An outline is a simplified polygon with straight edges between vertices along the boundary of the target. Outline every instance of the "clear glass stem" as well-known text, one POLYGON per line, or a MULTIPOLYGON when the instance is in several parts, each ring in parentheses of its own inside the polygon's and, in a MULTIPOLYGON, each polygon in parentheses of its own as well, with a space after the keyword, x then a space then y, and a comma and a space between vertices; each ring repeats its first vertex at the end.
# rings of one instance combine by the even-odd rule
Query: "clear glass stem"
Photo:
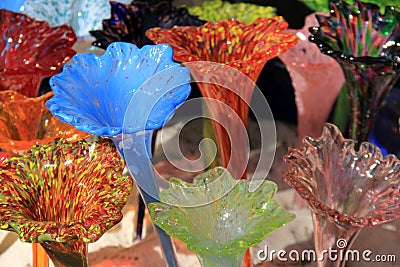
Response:
POLYGON ((49 256, 53 263, 55 267, 88 267, 87 247, 87 243, 73 242, 57 243, 59 242, 42 242, 41 244, 49 256))
POLYGON ((220 266, 229 267, 240 267, 245 253, 244 251, 243 253, 235 254, 219 255, 201 253, 203 254, 196 253, 199 260, 202 267, 222 267, 220 266))
POLYGON ((313 213, 314 233, 314 242, 317 262, 319 267, 344 267, 347 259, 349 249, 350 249, 360 230, 359 228, 348 227, 346 228, 342 227, 337 224, 330 221, 326 218, 313 213))

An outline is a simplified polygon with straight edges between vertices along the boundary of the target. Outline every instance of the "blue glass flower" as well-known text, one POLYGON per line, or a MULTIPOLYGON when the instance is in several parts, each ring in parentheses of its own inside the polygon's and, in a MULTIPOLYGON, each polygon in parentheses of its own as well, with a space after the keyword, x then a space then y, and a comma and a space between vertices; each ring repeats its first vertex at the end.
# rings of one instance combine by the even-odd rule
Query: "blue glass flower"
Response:
POLYGON ((142 105, 135 108, 135 117, 127 126, 126 132, 132 133, 144 130, 160 129, 171 116, 173 110, 187 98, 190 92, 190 74, 188 70, 173 61, 173 50, 168 44, 148 46, 138 49, 135 45, 121 42, 110 45, 105 54, 101 56, 90 53, 75 55, 70 63, 67 63, 61 73, 52 77, 50 83, 54 93, 54 97, 47 101, 46 105, 54 115, 62 121, 71 124, 77 129, 101 136, 114 137, 121 134, 125 114, 132 96, 136 94, 140 99, 139 103, 145 103, 151 98, 156 99, 166 93, 163 89, 167 90, 174 84, 186 84, 175 89, 155 104, 148 116, 146 106, 142 105), (157 75, 157 82, 148 82, 147 86, 154 86, 150 88, 138 88, 158 72, 163 72, 157 75), (168 68, 172 68, 172 72, 168 72, 168 68), (170 98, 171 93, 176 97, 170 98), (148 90, 155 90, 149 93, 148 90))
POLYGON ((6 9, 15 12, 23 12, 25 7, 24 8, 24 4, 25 0, 4 0, 0 1, 0 9, 6 9))
MULTIPOLYGON (((139 187, 146 204, 157 201, 159 189, 157 185, 151 161, 152 157, 150 147, 153 130, 161 128, 172 116, 176 108, 186 100, 190 92, 190 73, 188 69, 173 61, 173 49, 167 44, 146 46, 140 49, 133 44, 118 42, 110 45, 103 56, 88 53, 75 55, 71 62, 66 64, 62 72, 52 77, 50 83, 54 93, 54 97, 47 101, 46 105, 55 117, 64 122, 71 124, 76 128, 94 134, 111 138, 124 158, 131 173, 139 187)), ((168 235, 162 229, 156 228, 169 266, 177 266, 171 241, 168 235)))

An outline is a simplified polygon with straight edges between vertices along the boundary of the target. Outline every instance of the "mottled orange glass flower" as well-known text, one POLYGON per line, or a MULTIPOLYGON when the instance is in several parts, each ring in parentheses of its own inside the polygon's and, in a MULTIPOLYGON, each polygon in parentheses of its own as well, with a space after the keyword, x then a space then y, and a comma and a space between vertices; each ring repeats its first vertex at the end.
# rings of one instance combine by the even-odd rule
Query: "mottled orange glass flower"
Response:
POLYGON ((22 241, 40 243, 45 249, 56 266, 69 266, 80 267, 87 266, 87 243, 96 241, 109 229, 119 222, 122 218, 121 210, 125 204, 132 188, 132 178, 122 175, 125 164, 112 142, 108 140, 93 142, 78 141, 70 143, 64 139, 56 139, 49 143, 35 146, 27 153, 21 157, 8 159, 0 169, 0 229, 17 232, 22 241))
POLYGON ((33 145, 48 142, 58 137, 63 137, 70 141, 88 138, 90 134, 79 131, 70 125, 62 122, 53 116, 44 103, 53 96, 53 91, 39 97, 33 98, 27 97, 13 90, 0 91, 0 148, 14 155, 21 155, 30 149, 33 145))
MULTIPOLYGON (((281 16, 272 18, 258 18, 254 23, 248 24, 232 19, 215 22, 209 22, 200 27, 186 26, 176 26, 171 29, 154 28, 147 31, 147 36, 156 43, 167 43, 173 47, 175 60, 183 63, 188 62, 210 61, 224 64, 216 69, 216 65, 198 64, 187 64, 195 80, 202 81, 200 77, 209 76, 214 83, 199 83, 200 90, 205 97, 219 100, 233 109, 238 115, 242 121, 241 123, 246 127, 249 109, 248 104, 251 99, 255 84, 247 81, 241 77, 229 76, 229 70, 223 66, 233 67, 246 75, 251 81, 255 82, 267 60, 275 57, 288 50, 296 44, 297 38, 294 34, 285 32, 288 25, 281 16), (229 84, 228 89, 217 84, 229 84)), ((229 134, 236 134, 235 132, 227 133, 218 123, 213 123, 221 159, 220 164, 226 167, 231 159, 233 165, 240 165, 239 162, 247 162, 244 137, 240 136, 237 140, 243 140, 235 145, 235 152, 231 156, 231 145, 229 141, 229 134)), ((229 116, 219 111, 223 109, 221 104, 220 107, 209 108, 211 115, 215 121, 229 121, 229 116)), ((229 170, 235 178, 239 178, 234 170, 229 170)), ((235 129, 237 125, 232 125, 232 129, 235 129)))
POLYGON ((39 88, 43 78, 51 76, 58 73, 64 64, 76 53, 72 48, 77 39, 72 27, 65 25, 54 27, 50 27, 48 23, 44 21, 38 21, 23 14, 10 11, 4 9, 0 9, 0 90, 15 90, 27 96, 34 97, 38 96, 39 88))

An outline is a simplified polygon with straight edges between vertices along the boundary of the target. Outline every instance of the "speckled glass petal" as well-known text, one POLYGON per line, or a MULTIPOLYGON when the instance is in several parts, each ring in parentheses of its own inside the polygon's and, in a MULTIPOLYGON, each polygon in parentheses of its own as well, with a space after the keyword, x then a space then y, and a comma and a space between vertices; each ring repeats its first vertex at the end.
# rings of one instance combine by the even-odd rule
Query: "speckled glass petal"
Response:
MULTIPOLYGON (((288 50, 296 44, 298 38, 293 34, 284 32, 288 25, 281 16, 273 18, 260 18, 250 24, 237 21, 233 19, 216 22, 209 22, 200 27, 178 26, 171 29, 154 28, 147 31, 147 36, 156 43, 168 43, 173 47, 175 59, 180 62, 210 61, 221 63, 240 71, 255 83, 264 65, 268 60, 281 54, 288 50)), ((242 120, 241 125, 247 125, 249 107, 245 102, 250 102, 253 92, 254 84, 249 85, 248 81, 244 79, 225 79, 230 75, 219 75, 224 72, 221 65, 216 72, 215 65, 197 64, 188 65, 195 80, 200 76, 209 76, 212 84, 199 83, 199 87, 203 96, 218 100, 230 106, 242 120), (231 88, 238 91, 234 92, 217 84, 226 84, 232 82, 231 88)), ((247 162, 245 143, 235 144, 235 158, 231 158, 229 137, 221 125, 214 123, 213 125, 221 158, 219 165, 227 167, 231 160, 233 166, 239 166, 241 162, 247 162)), ((228 116, 223 112, 211 112, 215 117, 215 121, 226 121, 228 116)), ((235 171, 230 169, 234 177, 238 178, 235 171)), ((232 125, 233 130, 240 126, 232 125)), ((243 140, 241 136, 236 140, 243 140)), ((225 109, 222 104, 221 110, 225 109)))
MULTIPOLYGON (((317 12, 329 12, 328 0, 298 0, 301 2, 311 9, 317 12)), ((381 11, 383 11, 384 7, 387 6, 393 6, 399 8, 400 8, 400 2, 397 0, 365 0, 362 2, 375 4, 381 7, 381 11)), ((346 0, 347 3, 351 4, 355 2, 354 0, 346 0)))
POLYGON ((326 124, 322 136, 317 139, 306 137, 304 141, 304 147, 300 149, 290 148, 285 158, 288 170, 284 175, 286 183, 295 188, 300 195, 309 205, 312 209, 314 216, 315 245, 319 254, 324 249, 337 248, 336 240, 343 237, 348 243, 347 247, 338 249, 349 249, 359 229, 368 226, 373 226, 394 220, 400 217, 400 162, 393 154, 383 158, 379 148, 371 143, 363 142, 357 152, 354 148, 354 140, 344 139, 338 128, 331 124, 326 124))
POLYGON ((38 20, 46 20, 51 26, 56 26, 64 24, 71 25, 78 36, 85 36, 89 35, 89 31, 92 30, 100 29, 102 20, 110 17, 110 5, 109 0, 82 0, 78 1, 74 0, 25 0, 25 13, 38 20))
POLYGON ((344 83, 344 77, 339 64, 332 58, 320 52, 317 46, 308 41, 309 32, 308 28, 318 24, 314 13, 306 17, 305 22, 305 26, 300 30, 289 30, 299 37, 299 41, 293 48, 279 56, 285 65, 290 75, 295 92, 297 110, 298 126, 298 139, 300 144, 305 136, 318 137, 321 135, 324 124, 327 120, 340 90, 344 83))
POLYGON ((294 219, 294 215, 286 212, 280 207, 279 203, 272 198, 277 189, 276 184, 270 181, 264 181, 254 192, 249 192, 249 180, 235 180, 225 169, 218 167, 196 177, 191 184, 176 178, 170 179, 170 188, 161 192, 160 197, 163 202, 153 203, 149 205, 153 222, 162 228, 171 235, 184 241, 190 249, 197 253, 204 266, 239 266, 246 249, 256 244, 265 238, 270 232, 294 219))
POLYGON ((116 41, 132 43, 140 47, 141 47, 147 44, 153 44, 146 38, 145 34, 147 30, 154 27, 158 27, 166 29, 173 27, 174 25, 189 26, 199 26, 204 24, 205 22, 194 16, 191 16, 186 8, 175 8, 170 1, 162 1, 155 3, 140 1, 134 1, 129 4, 125 4, 116 2, 111 2, 111 18, 102 21, 103 29, 89 32, 97 39, 92 45, 105 49, 113 42, 118 42, 116 41))
POLYGON ((70 143, 63 139, 56 139, 49 143, 36 146, 23 156, 19 158, 11 158, 0 169, 0 229, 17 232, 23 242, 37 242, 41 243, 55 262, 64 261, 69 264, 56 266, 86 266, 73 264, 74 260, 80 257, 76 254, 81 253, 85 243, 96 241, 109 229, 122 219, 121 209, 125 204, 132 188, 132 179, 122 175, 123 170, 125 165, 111 141, 87 142, 79 141, 70 143))
POLYGON ((28 151, 33 145, 41 143, 46 143, 56 138, 62 137, 72 141, 89 138, 90 134, 79 131, 70 125, 62 122, 53 116, 50 111, 46 108, 44 102, 54 95, 52 91, 42 96, 34 98, 30 98, 20 94, 17 91, 0 91, 0 148, 14 155, 21 155, 28 151))
MULTIPOLYGON (((126 133, 145 130, 151 130, 159 128, 169 119, 173 110, 187 98, 190 92, 190 78, 189 71, 173 61, 173 52, 170 46, 166 45, 146 46, 141 49, 132 44, 126 43, 113 43, 107 50, 105 54, 101 56, 89 53, 76 55, 70 63, 66 64, 62 72, 58 75, 53 76, 50 83, 55 95, 46 104, 53 114, 62 121, 69 123, 80 130, 102 136, 116 136, 122 133, 123 120, 130 100, 138 91, 144 82, 158 73, 171 67, 171 71, 167 71, 162 75, 158 75, 159 83, 152 86, 159 93, 163 92, 162 88, 167 88, 169 83, 184 84, 174 89, 169 95, 162 98, 157 103, 148 117, 146 105, 137 108, 134 119, 127 126, 126 133)), ((159 94, 149 93, 140 95, 143 99, 160 96, 159 94)))
POLYGON ((378 6, 355 1, 354 5, 349 5, 341 0, 330 0, 330 7, 332 11, 329 17, 318 15, 319 27, 310 28, 311 33, 310 40, 318 45, 321 51, 337 60, 343 69, 352 112, 350 116, 350 137, 356 141, 356 148, 362 141, 368 141, 371 129, 379 109, 386 95, 393 86, 400 75, 400 14, 398 10, 392 7, 387 7, 384 15, 380 14, 378 6))
POLYGON ((227 1, 217 0, 207 0, 198 5, 192 6, 188 8, 190 13, 197 16, 202 19, 209 21, 217 21, 224 20, 232 18, 242 22, 250 23, 254 22, 257 18, 264 17, 271 17, 275 16, 276 9, 272 7, 262 6, 246 3, 231 3, 227 1))
POLYGON ((65 25, 58 27, 50 27, 45 21, 37 21, 25 15, 1 9, 0 12, 0 42, 0 90, 15 90, 25 95, 32 97, 37 97, 42 79, 58 73, 62 67, 75 53, 72 47, 76 41, 76 37, 71 27, 65 25))

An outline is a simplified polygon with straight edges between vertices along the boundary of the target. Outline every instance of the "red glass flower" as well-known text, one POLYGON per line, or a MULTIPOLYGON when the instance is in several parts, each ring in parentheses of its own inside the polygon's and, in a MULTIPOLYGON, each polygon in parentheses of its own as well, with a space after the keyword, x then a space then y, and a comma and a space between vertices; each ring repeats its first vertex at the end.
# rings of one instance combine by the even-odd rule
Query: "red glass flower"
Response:
POLYGON ((21 155, 30 149, 33 145, 41 143, 46 143, 58 137, 63 137, 70 141, 88 138, 90 134, 76 130, 73 126, 62 122, 52 115, 45 105, 45 101, 53 96, 53 91, 39 97, 31 98, 25 96, 15 91, 0 91, 0 148, 14 155, 21 155))
POLYGON ((0 90, 14 90, 30 97, 37 97, 41 81, 44 77, 48 77, 58 73, 62 67, 76 52, 71 48, 76 41, 76 37, 73 29, 69 26, 50 27, 47 22, 41 21, 37 21, 23 14, 17 13, 3 9, 0 9, 0 41, 0 90))
MULTIPOLYGON (((272 18, 260 18, 250 24, 237 21, 233 19, 216 22, 209 22, 200 27, 186 26, 176 26, 171 29, 154 28, 147 31, 147 36, 156 43, 167 43, 173 47, 175 60, 183 63, 188 62, 210 61, 225 64, 218 67, 214 64, 186 64, 190 69, 195 80, 200 81, 200 77, 208 76, 213 83, 198 83, 203 96, 221 101, 223 105, 209 107, 210 112, 213 117, 214 121, 230 121, 229 115, 224 112, 224 103, 232 108, 240 118, 243 125, 247 125, 249 105, 255 84, 236 75, 230 76, 229 66, 243 73, 252 81, 256 81, 265 63, 270 59, 286 51, 295 45, 297 41, 297 37, 291 33, 284 32, 288 25, 281 16, 272 18), (217 84, 229 84, 229 89, 217 84)), ((227 133, 222 126, 214 122, 213 125, 221 158, 220 164, 226 168, 231 160, 233 166, 240 165, 240 162, 247 162, 246 144, 243 136, 238 136, 239 143, 235 143, 235 152, 231 155, 231 145, 229 139, 229 134, 237 134, 234 129, 238 129, 237 123, 226 123, 231 125, 232 132, 227 133)), ((236 171, 228 168, 235 178, 239 178, 236 171)))

